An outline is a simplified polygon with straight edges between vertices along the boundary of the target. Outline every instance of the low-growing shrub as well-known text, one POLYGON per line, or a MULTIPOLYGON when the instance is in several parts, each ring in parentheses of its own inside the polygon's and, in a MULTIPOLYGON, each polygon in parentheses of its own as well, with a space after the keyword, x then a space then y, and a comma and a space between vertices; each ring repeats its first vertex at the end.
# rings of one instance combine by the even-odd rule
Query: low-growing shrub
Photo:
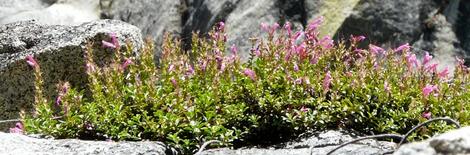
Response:
MULTIPOLYGON (((342 43, 335 45, 330 37, 319 38, 317 29, 321 22, 321 18, 309 24, 305 31, 292 32, 289 22, 280 28, 278 24, 270 25, 262 24, 262 28, 267 34, 267 39, 259 38, 255 39, 247 62, 242 61, 235 46, 227 47, 224 23, 219 23, 205 40, 194 35, 190 51, 183 51, 180 41, 167 36, 162 47, 162 53, 158 65, 154 64, 152 43, 147 43, 140 53, 136 55, 130 52, 132 47, 127 44, 127 52, 122 53, 114 35, 111 35, 111 42, 102 41, 103 46, 114 49, 114 62, 107 67, 97 67, 93 61, 93 50, 90 45, 85 51, 89 93, 84 90, 76 90, 67 83, 59 83, 58 98, 52 102, 47 102, 41 94, 42 84, 38 65, 32 57, 27 60, 36 72, 36 109, 32 115, 24 115, 25 132, 46 134, 61 138, 70 138, 126 140, 156 140, 168 143, 186 153, 193 153, 204 141, 217 140, 223 142, 218 146, 261 144, 268 144, 288 139, 308 130, 323 130, 329 128, 348 128, 367 133, 404 133, 420 122, 435 116, 446 116, 457 119, 464 125, 469 125, 470 91, 469 69, 465 67, 459 58, 453 74, 449 74, 449 69, 437 70, 438 65, 429 54, 425 53, 422 59, 418 59, 407 44, 388 50, 372 45, 367 49, 361 49, 356 45, 363 40, 364 36, 351 36, 348 48, 342 43)), ((426 137, 437 131, 444 131, 452 127, 439 124, 430 126, 416 134, 414 138, 426 137)))

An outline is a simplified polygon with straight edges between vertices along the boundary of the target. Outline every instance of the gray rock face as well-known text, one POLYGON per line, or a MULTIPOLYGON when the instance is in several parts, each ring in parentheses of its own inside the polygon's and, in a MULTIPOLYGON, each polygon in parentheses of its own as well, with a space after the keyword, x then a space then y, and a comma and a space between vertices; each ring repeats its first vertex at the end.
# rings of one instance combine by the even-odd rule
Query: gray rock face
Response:
MULTIPOLYGON (((18 112, 22 109, 32 109, 34 90, 33 82, 34 78, 33 69, 25 62, 25 57, 29 55, 33 55, 40 65, 44 82, 45 95, 51 102, 57 93, 55 85, 60 81, 70 81, 73 87, 82 88, 86 88, 87 79, 85 74, 84 53, 84 48, 87 42, 94 42, 96 61, 100 65, 106 64, 110 59, 113 52, 109 49, 104 49, 101 45, 101 40, 109 40, 108 34, 112 32, 116 33, 123 46, 125 40, 129 40, 134 47, 135 53, 143 44, 142 37, 138 28, 123 22, 115 20, 101 20, 94 22, 88 23, 78 26, 51 26, 41 25, 33 21, 19 22, 0 26, 0 120, 18 118, 18 112)), ((0 131, 7 129, 10 124, 0 124, 0 131)))
POLYGON ((228 45, 234 44, 239 47, 239 51, 241 51, 241 57, 246 59, 249 55, 251 46, 251 43, 248 39, 255 36, 259 36, 261 34, 260 23, 264 22, 265 23, 270 25, 279 21, 280 14, 278 9, 276 9, 275 1, 269 0, 260 0, 256 1, 248 0, 241 0, 238 4, 237 8, 229 15, 227 19, 226 24, 228 39, 228 45))
POLYGON ((140 142, 117 142, 95 141, 88 141, 73 139, 54 140, 48 139, 38 139, 19 134, 0 133, 0 154, 5 155, 11 155, 20 154, 24 155, 43 154, 87 154, 118 155, 165 155, 166 147, 165 145, 159 142, 152 142, 148 141, 140 142))
MULTIPOLYGON (((306 155, 310 154, 310 147, 314 146, 313 147, 312 152, 315 155, 324 155, 337 146, 343 143, 351 140, 358 135, 341 131, 324 131, 315 134, 311 137, 303 138, 299 141, 295 141, 271 147, 272 148, 243 148, 235 150, 226 148, 207 150, 202 152, 200 155, 281 155, 279 154, 288 155, 306 155)), ((395 143, 381 141, 371 140, 365 140, 360 142, 348 145, 334 152, 335 155, 346 154, 364 155, 381 154, 391 151, 396 147, 395 143)))
POLYGON ((366 35, 368 39, 377 44, 388 45, 388 47, 398 45, 402 43, 417 40, 422 32, 423 34, 422 21, 428 18, 431 14, 439 9, 439 5, 433 1, 423 0, 416 0, 412 1, 404 0, 384 1, 380 0, 361 0, 358 5, 354 8, 353 12, 344 22, 335 37, 338 38, 344 37, 349 38, 349 34, 360 35, 366 35))
POLYGON ((120 20, 131 24, 136 26, 140 28, 144 37, 152 37, 157 43, 161 43, 164 33, 167 32, 178 36, 181 32, 181 24, 182 26, 181 16, 180 11, 181 13, 180 2, 177 0, 108 0, 109 2, 105 3, 103 2, 107 0, 102 0, 102 8, 103 12, 108 18, 120 20))
POLYGON ((463 128, 455 130, 445 133, 424 141, 406 144, 400 147, 393 155, 427 155, 450 154, 470 154, 470 127, 463 127, 463 128))

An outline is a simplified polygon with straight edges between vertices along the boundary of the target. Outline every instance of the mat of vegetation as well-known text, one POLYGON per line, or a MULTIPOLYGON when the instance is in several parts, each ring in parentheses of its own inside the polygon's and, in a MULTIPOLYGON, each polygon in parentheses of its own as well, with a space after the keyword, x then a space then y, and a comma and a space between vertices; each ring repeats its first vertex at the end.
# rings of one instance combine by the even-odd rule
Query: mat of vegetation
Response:
MULTIPOLYGON (((417 124, 433 117, 444 116, 453 118, 465 125, 469 125, 470 115, 470 78, 469 69, 463 65, 463 60, 459 59, 452 74, 447 68, 438 70, 439 64, 427 53, 420 53, 421 57, 411 51, 408 43, 394 49, 385 50, 371 44, 367 49, 361 49, 356 45, 366 38, 362 36, 351 36, 347 46, 343 43, 335 44, 329 36, 319 37, 317 30, 323 19, 319 18, 308 25, 305 31, 292 32, 289 22, 281 27, 277 24, 270 25, 262 24, 261 28, 267 33, 254 40, 250 58, 245 62, 241 62, 236 46, 227 46, 224 24, 220 22, 206 38, 193 37, 190 51, 184 51, 179 40, 166 37, 158 63, 154 64, 152 43, 148 43, 138 56, 128 51, 133 47, 122 50, 112 33, 109 40, 98 43, 115 51, 115 61, 109 67, 99 68, 94 63, 92 46, 86 49, 87 71, 89 78, 89 90, 76 90, 66 82, 59 84, 57 101, 46 101, 41 92, 42 87, 40 67, 32 57, 26 58, 36 76, 36 108, 32 115, 23 114, 24 132, 48 134, 58 138, 73 138, 125 140, 154 140, 163 141, 187 153, 193 153, 204 141, 217 140, 223 142, 212 146, 236 146, 258 144, 268 144, 289 139, 307 130, 317 130, 347 128, 367 133, 398 133, 403 134, 417 124)), ((422 138, 453 128, 453 125, 434 124, 416 133, 411 139, 422 138)))

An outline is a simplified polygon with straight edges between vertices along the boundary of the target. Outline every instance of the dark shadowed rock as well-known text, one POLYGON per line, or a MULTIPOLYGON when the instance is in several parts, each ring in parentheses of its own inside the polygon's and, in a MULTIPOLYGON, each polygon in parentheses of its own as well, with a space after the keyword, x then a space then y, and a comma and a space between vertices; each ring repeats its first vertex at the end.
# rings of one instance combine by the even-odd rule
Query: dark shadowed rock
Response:
POLYGON ((464 51, 464 55, 466 59, 466 65, 470 67, 470 1, 461 0, 459 7, 460 12, 459 15, 459 19, 457 22, 457 30, 456 32, 464 51))
MULTIPOLYGON (((313 147, 312 151, 313 155, 324 155, 337 146, 352 139, 358 137, 358 135, 342 131, 334 131, 330 130, 316 133, 312 136, 304 138, 298 141, 294 141, 283 144, 278 145, 268 148, 252 148, 230 149, 226 148, 207 150, 202 152, 200 155, 282 155, 310 155, 310 148, 313 147)), ((335 155, 346 154, 365 155, 382 154, 391 151, 395 148, 396 144, 394 143, 381 141, 371 140, 365 140, 357 143, 351 144, 344 147, 334 152, 335 155)))
MULTIPOLYGON (((34 77, 33 70, 25 61, 26 56, 31 55, 35 57, 40 65, 44 82, 45 95, 51 101, 53 97, 57 94, 55 85, 60 81, 67 81, 71 82, 72 86, 78 88, 85 88, 87 81, 85 73, 84 54, 84 47, 89 42, 94 42, 95 49, 102 49, 96 50, 96 62, 101 65, 108 63, 113 52, 108 49, 104 50, 101 46, 101 40, 109 39, 108 34, 112 32, 116 33, 123 46, 125 40, 129 40, 134 47, 135 53, 141 47, 143 43, 140 30, 136 27, 120 21, 114 20, 101 20, 94 22, 88 23, 78 26, 52 26, 40 25, 33 21, 18 22, 0 26, 0 120, 18 118, 18 112, 22 109, 31 110, 34 102, 34 88, 33 83, 34 77)), ((4 130, 8 127, 4 124, 0 124, 0 129, 4 130)))
POLYGON ((470 154, 470 127, 465 127, 460 129, 459 129, 448 132, 429 139, 421 142, 417 142, 406 144, 400 147, 393 155, 432 155, 447 154, 451 154, 455 155, 457 154, 461 155, 466 154, 470 154))
POLYGON ((167 147, 163 143, 146 141, 140 142, 117 142, 95 141, 87 141, 75 139, 64 139, 60 140, 44 139, 38 139, 19 134, 0 133, 0 154, 5 155, 12 155, 23 154, 27 155, 38 154, 81 154, 86 155, 91 154, 114 155, 137 155, 135 154, 144 155, 166 155, 167 147))
POLYGON ((335 38, 348 38, 350 34, 357 35, 364 35, 374 43, 387 46, 388 47, 393 47, 405 42, 415 42, 423 32, 423 21, 429 17, 434 13, 437 12, 440 6, 436 2, 427 0, 416 0, 412 1, 404 0, 384 1, 380 0, 361 0, 355 7, 352 13, 344 22, 336 34, 335 38))

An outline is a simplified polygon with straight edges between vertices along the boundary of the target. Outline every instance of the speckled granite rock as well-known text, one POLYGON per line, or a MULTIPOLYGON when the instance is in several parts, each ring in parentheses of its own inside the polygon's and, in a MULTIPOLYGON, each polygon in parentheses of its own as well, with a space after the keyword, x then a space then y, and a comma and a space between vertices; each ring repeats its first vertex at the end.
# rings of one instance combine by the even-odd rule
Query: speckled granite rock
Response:
POLYGON ((444 154, 448 155, 453 154, 457 154, 461 155, 466 154, 470 154, 470 127, 463 127, 463 128, 451 131, 421 142, 417 142, 406 144, 400 147, 393 155, 440 155, 444 154))
MULTIPOLYGON (((14 118, 18 118, 18 113, 21 108, 31 109, 33 101, 33 81, 34 77, 32 68, 26 64, 24 59, 28 55, 34 55, 41 67, 45 88, 45 95, 51 100, 57 92, 55 86, 60 80, 72 82, 72 87, 85 88, 87 80, 85 73, 85 66, 83 56, 84 47, 88 40, 92 42, 97 42, 94 46, 98 49, 102 49, 100 40, 109 39, 108 34, 111 32, 115 32, 121 42, 128 40, 136 47, 134 50, 141 47, 143 43, 140 31, 137 27, 115 20, 101 20, 94 22, 86 23, 79 26, 50 26, 40 25, 33 21, 19 22, 0 26, 0 120, 14 118)), ((95 61, 100 65, 106 64, 110 58, 112 53, 109 49, 96 51, 96 57, 95 61)), ((0 124, 0 131, 5 131, 10 124, 0 124)))
MULTIPOLYGON (((270 148, 243 148, 234 150, 226 148, 207 150, 202 152, 200 155, 310 155, 310 147, 315 146, 312 150, 313 155, 324 155, 337 146, 359 136, 347 132, 341 131, 334 131, 330 130, 316 133, 312 136, 303 138, 299 141, 294 141, 279 145, 274 146, 270 148)), ((334 152, 334 155, 350 155, 348 154, 363 155, 382 154, 391 151, 396 147, 395 143, 381 141, 371 140, 365 140, 357 143, 351 144, 344 147, 334 152)))
POLYGON ((35 155, 39 154, 64 155, 75 154, 86 155, 90 154, 111 155, 165 155, 167 150, 166 146, 163 143, 146 141, 140 142, 117 142, 95 141, 88 141, 73 139, 51 140, 53 139, 39 139, 17 134, 12 134, 0 132, 0 154, 5 155, 35 155))

